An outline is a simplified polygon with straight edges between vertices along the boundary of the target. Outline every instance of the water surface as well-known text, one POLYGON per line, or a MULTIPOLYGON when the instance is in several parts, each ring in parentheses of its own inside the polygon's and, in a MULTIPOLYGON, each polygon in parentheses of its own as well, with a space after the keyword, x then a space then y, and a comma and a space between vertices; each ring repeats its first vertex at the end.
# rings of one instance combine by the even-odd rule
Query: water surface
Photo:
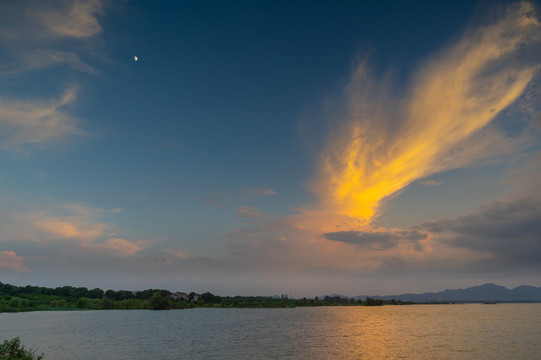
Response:
POLYGON ((467 305, 427 305, 364 307, 326 307, 279 309, 199 309, 162 311, 126 310, 8 313, 0 313, 0 340, 20 336, 26 346, 45 354, 45 359, 310 359, 541 359, 541 304, 502 304, 492 305, 471 304, 467 305))

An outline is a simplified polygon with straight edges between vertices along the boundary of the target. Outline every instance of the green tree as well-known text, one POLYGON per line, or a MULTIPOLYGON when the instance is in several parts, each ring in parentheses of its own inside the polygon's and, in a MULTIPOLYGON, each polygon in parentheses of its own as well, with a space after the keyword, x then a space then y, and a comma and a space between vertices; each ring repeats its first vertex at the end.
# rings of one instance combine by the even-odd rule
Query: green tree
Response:
POLYGON ((55 295, 66 297, 71 296, 75 289, 74 287, 70 286, 62 286, 64 287, 59 287, 55 288, 55 295))
POLYGON ((384 305, 384 303, 382 299, 376 299, 368 297, 366 299, 366 306, 380 306, 384 305))
POLYGON ((30 349, 25 349, 24 346, 20 343, 20 339, 18 337, 11 340, 5 340, 0 346, 0 360, 43 360, 43 354, 39 355, 36 355, 35 352, 30 349))
POLYGON ((15 295, 18 290, 18 287, 10 284, 1 284, 0 282, 0 293, 3 293, 9 295, 15 295))
POLYGON ((112 300, 119 301, 126 300, 135 298, 134 293, 131 291, 124 290, 120 290, 115 292, 112 298, 114 299, 112 300))
POLYGON ((75 288, 70 292, 70 296, 77 298, 88 297, 89 297, 89 290, 85 287, 77 287, 79 288, 75 288))
POLYGON ((9 306, 13 308, 20 308, 21 306, 21 299, 16 297, 13 297, 9 302, 9 306))
POLYGON ((90 299, 85 297, 82 297, 78 299, 76 305, 77 308, 88 308, 89 303, 90 299))
POLYGON ((104 297, 105 298, 101 299, 101 303, 100 305, 101 309, 112 309, 114 308, 114 304, 112 300, 108 298, 104 297))
POLYGON ((98 288, 95 288, 89 291, 89 295, 88 297, 95 299, 99 299, 103 298, 104 294, 104 292, 102 289, 98 288))
POLYGON ((150 301, 151 309, 156 310, 161 310, 170 309, 171 307, 170 296, 162 293, 160 292, 155 292, 150 299, 150 301))
POLYGON ((222 299, 220 296, 217 296, 209 292, 206 292, 201 295, 200 300, 201 298, 204 302, 213 304, 217 304, 221 303, 222 299))

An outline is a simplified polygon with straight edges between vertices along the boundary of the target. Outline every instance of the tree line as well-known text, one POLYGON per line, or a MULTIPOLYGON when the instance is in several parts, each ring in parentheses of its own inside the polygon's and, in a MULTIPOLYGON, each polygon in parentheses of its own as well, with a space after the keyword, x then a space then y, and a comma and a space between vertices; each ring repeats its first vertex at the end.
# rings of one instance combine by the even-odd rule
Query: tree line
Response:
POLYGON ((191 293, 181 296, 168 290, 160 289, 149 289, 140 291, 89 289, 85 287, 77 287, 67 286, 52 288, 33 286, 18 286, 0 283, 0 312, 7 312, 49 310, 92 309, 96 310, 115 309, 149 309, 153 310, 176 309, 183 309, 201 307, 248 308, 270 308, 316 306, 364 306, 399 305, 407 303, 401 301, 366 298, 364 301, 334 296, 294 299, 284 295, 276 297, 254 296, 220 296, 207 292, 201 294, 191 293))

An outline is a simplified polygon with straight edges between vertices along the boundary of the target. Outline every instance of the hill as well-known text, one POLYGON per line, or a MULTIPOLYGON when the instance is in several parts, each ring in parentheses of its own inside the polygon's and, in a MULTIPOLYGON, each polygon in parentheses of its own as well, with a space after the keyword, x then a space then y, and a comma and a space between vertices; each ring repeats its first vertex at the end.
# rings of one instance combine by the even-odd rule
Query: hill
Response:
POLYGON ((390 300, 392 299, 404 301, 409 301, 418 303, 433 302, 504 302, 527 301, 541 301, 541 287, 528 286, 524 285, 511 289, 492 283, 485 284, 464 289, 456 289, 452 290, 448 289, 440 292, 433 292, 418 294, 409 293, 405 294, 381 296, 364 295, 354 296, 355 300, 364 300, 368 297, 377 299, 390 300))

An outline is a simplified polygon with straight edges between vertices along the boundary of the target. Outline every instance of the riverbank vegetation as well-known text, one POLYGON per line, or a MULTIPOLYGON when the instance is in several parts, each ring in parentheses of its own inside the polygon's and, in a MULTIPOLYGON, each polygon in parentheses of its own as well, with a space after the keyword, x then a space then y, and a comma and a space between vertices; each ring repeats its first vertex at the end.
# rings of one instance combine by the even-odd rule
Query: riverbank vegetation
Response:
POLYGON ((244 308, 274 308, 312 306, 379 306, 388 304, 399 305, 407 303, 393 300, 387 301, 369 298, 364 301, 335 296, 295 299, 290 298, 286 295, 270 297, 260 296, 220 296, 207 292, 202 294, 173 292, 167 290, 159 289, 149 289, 141 291, 114 290, 90 289, 83 287, 77 287, 67 286, 52 288, 33 286, 18 286, 0 283, 0 312, 36 311, 43 310, 72 310, 137 309, 163 310, 168 309, 182 309, 200 307, 244 308))
POLYGON ((0 343, 0 360, 43 360, 43 354, 37 356, 36 353, 30 349, 26 349, 21 343, 19 337, 10 340, 6 340, 2 343, 0 343))

